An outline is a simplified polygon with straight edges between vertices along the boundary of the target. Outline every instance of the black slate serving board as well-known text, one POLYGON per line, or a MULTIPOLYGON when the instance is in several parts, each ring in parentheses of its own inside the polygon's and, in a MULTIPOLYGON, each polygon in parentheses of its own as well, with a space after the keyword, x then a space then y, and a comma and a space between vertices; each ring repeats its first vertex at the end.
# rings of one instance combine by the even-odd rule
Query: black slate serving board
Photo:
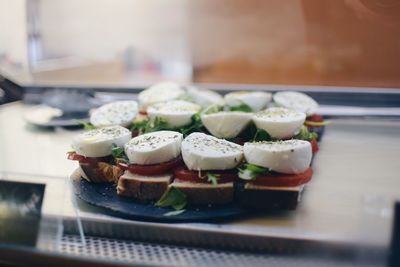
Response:
POLYGON ((165 216, 165 214, 174 210, 172 209, 156 207, 151 203, 142 203, 132 199, 118 196, 116 190, 115 185, 104 183, 91 183, 80 177, 79 173, 75 172, 71 178, 74 192, 79 198, 92 205, 102 208, 106 213, 108 212, 112 215, 128 219, 149 221, 158 222, 193 222, 216 221, 235 218, 249 213, 249 211, 234 204, 227 205, 220 207, 213 207, 191 208, 186 209, 183 213, 171 216, 165 216))

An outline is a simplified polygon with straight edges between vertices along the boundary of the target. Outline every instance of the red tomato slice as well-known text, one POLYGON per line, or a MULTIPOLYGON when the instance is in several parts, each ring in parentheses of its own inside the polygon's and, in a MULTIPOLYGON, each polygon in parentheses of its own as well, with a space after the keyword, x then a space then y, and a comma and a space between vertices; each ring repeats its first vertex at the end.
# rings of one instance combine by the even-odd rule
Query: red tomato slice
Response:
POLYGON ((121 169, 131 171, 129 172, 135 173, 141 175, 157 175, 162 174, 173 171, 173 169, 184 164, 182 159, 183 158, 179 157, 170 161, 158 164, 145 165, 131 164, 118 163, 119 167, 121 167, 121 169))
MULTIPOLYGON (((174 172, 175 179, 179 181, 182 181, 198 183, 210 183, 207 178, 207 171, 202 171, 201 173, 202 177, 199 177, 199 172, 197 171, 193 171, 189 170, 185 167, 181 167, 183 168, 177 168, 174 172)), ((214 175, 216 175, 218 183, 227 183, 235 181, 238 178, 237 173, 235 170, 231 170, 227 171, 209 171, 214 175)))
POLYGON ((68 159, 71 160, 78 161, 81 163, 89 163, 94 164, 100 162, 110 162, 111 160, 111 156, 103 157, 87 157, 80 155, 75 152, 71 152, 73 153, 68 153, 68 159))
POLYGON ((319 151, 319 146, 317 141, 315 138, 310 141, 312 149, 312 152, 313 154, 319 151))
POLYGON ((287 187, 292 187, 301 185, 306 183, 311 180, 313 173, 312 169, 308 168, 305 172, 298 174, 291 174, 275 173, 263 177, 259 177, 255 180, 250 182, 251 184, 263 186, 287 187))
POLYGON ((306 120, 316 122, 323 122, 324 120, 322 116, 317 114, 313 114, 313 115, 308 116, 306 120))

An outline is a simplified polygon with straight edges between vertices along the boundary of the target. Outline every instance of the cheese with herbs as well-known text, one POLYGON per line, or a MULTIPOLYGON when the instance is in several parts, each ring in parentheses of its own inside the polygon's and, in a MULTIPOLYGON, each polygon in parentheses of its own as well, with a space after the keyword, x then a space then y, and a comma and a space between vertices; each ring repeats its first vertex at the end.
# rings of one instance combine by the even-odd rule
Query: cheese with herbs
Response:
POLYGON ((200 171, 205 170, 224 170, 236 168, 241 163, 243 156, 242 146, 213 136, 197 132, 191 134, 184 139, 182 143, 182 157, 188 169, 200 171))
POLYGON ((183 137, 181 133, 173 131, 158 131, 141 135, 134 138, 125 144, 125 153, 128 158, 130 163, 134 164, 145 165, 156 164, 166 162, 171 160, 179 156, 181 152, 181 144, 183 137))
POLYGON ((245 158, 248 163, 267 168, 273 171, 289 174, 298 174, 303 172, 310 167, 312 155, 311 142, 293 139, 291 140, 272 142, 262 142, 244 143, 244 154, 245 158))
POLYGON ((87 157, 103 157, 111 155, 112 147, 112 143, 122 148, 131 138, 131 132, 127 129, 123 127, 119 126, 111 126, 109 127, 100 128, 84 132, 76 136, 73 140, 72 147, 76 152, 78 154, 87 157))

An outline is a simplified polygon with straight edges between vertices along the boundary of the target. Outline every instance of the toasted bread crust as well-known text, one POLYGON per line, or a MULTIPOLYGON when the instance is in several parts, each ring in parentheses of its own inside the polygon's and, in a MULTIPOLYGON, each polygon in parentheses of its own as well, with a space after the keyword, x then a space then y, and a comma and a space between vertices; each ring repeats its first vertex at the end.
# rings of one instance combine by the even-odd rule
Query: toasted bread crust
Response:
POLYGON ((227 204, 233 201, 233 194, 234 190, 233 187, 233 183, 226 183, 217 185, 196 183, 186 182, 173 182, 171 185, 186 194, 189 205, 197 206, 212 205, 222 205, 227 204))
POLYGON ((102 162, 99 162, 95 163, 80 163, 81 171, 82 169, 83 174, 89 181, 97 183, 108 182, 117 182, 119 178, 123 173, 123 170, 117 166, 112 165, 108 163, 102 162))
POLYGON ((167 189, 170 183, 172 178, 172 174, 167 174, 160 176, 146 176, 134 174, 127 171, 120 177, 118 181, 117 190, 118 195, 127 197, 131 197, 143 201, 154 201, 159 199, 164 193, 167 189))
POLYGON ((250 183, 247 183, 242 186, 237 186, 235 190, 235 197, 238 202, 243 206, 247 208, 258 209, 266 209, 273 210, 277 209, 286 210, 292 210, 296 209, 298 203, 304 186, 290 187, 280 187, 258 186, 254 185, 250 183))

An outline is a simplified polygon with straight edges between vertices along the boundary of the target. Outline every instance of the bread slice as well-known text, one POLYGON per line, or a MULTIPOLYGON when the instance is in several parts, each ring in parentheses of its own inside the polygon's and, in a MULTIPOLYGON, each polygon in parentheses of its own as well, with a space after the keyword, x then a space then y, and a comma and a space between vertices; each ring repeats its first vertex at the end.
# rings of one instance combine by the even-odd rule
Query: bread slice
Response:
POLYGON ((280 187, 264 186, 256 185, 252 183, 246 183, 240 186, 240 185, 236 187, 235 196, 236 200, 243 206, 250 208, 259 209, 277 209, 292 210, 296 209, 297 205, 300 200, 301 194, 304 188, 304 185, 297 186, 293 187, 280 187))
POLYGON ((119 178, 123 173, 123 170, 117 166, 104 162, 98 162, 94 163, 79 163, 82 177, 91 182, 99 183, 106 182, 117 182, 119 178))
POLYGON ((170 186, 174 187, 186 194, 187 200, 189 205, 199 206, 208 205, 223 205, 229 203, 233 201, 233 196, 234 188, 232 182, 228 183, 224 183, 216 185, 211 184, 199 183, 195 183, 183 181, 179 181, 175 180, 170 186))
POLYGON ((168 174, 149 176, 134 174, 126 170, 123 175, 119 178, 117 186, 117 191, 118 195, 127 197, 131 197, 143 201, 154 201, 160 199, 163 194, 167 189, 172 179, 172 174, 168 174))

